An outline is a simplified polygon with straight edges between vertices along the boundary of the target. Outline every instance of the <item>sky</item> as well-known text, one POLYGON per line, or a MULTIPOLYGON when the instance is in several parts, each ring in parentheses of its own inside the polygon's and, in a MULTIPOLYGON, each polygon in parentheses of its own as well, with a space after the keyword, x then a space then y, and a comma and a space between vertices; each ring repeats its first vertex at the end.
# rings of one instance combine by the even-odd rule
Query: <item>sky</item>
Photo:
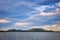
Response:
POLYGON ((49 30, 60 31, 60 0, 0 0, 0 30, 4 30, 13 29, 20 29, 25 30, 33 28, 42 28, 46 30, 49 30))

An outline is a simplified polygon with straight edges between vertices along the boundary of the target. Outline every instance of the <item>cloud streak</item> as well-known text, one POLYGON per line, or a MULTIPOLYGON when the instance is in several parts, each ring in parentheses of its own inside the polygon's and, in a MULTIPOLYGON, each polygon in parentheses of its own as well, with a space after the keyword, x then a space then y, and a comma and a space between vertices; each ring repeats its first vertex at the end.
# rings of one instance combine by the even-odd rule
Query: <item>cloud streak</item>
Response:
POLYGON ((0 19, 0 23, 9 23, 11 21, 4 19, 0 19))
POLYGON ((18 26, 22 27, 20 26, 27 26, 31 24, 27 22, 17 22, 13 25, 18 26))
POLYGON ((16 6, 25 5, 30 7, 35 6, 35 4, 31 2, 21 1, 23 2, 19 2, 14 5, 16 6))

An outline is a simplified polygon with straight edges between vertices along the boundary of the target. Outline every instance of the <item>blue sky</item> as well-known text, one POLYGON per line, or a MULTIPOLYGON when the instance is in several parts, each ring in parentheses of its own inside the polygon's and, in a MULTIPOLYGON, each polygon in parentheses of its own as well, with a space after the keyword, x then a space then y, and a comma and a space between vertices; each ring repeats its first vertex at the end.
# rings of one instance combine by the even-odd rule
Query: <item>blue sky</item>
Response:
POLYGON ((60 29, 60 17, 59 19, 60 15, 60 0, 0 0, 0 30, 14 29, 21 29, 26 30, 24 29, 38 28, 43 28, 49 30, 51 30, 60 31, 59 27, 60 29))

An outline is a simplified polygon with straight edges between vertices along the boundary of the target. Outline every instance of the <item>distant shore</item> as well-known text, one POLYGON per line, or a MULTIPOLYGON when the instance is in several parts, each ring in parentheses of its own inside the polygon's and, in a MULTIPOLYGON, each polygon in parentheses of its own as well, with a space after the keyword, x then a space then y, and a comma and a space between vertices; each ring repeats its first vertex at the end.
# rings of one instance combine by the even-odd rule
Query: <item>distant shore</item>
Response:
POLYGON ((26 30, 22 30, 10 29, 6 31, 2 30, 0 32, 55 32, 51 30, 46 30, 38 28, 31 28, 33 29, 26 30))

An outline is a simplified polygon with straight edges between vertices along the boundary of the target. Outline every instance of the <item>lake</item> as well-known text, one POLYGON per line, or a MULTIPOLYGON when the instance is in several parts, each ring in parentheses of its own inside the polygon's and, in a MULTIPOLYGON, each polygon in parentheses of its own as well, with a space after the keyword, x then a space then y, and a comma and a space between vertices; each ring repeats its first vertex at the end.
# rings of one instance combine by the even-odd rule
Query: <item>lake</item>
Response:
POLYGON ((60 33, 54 32, 0 32, 0 40, 60 40, 60 33))

